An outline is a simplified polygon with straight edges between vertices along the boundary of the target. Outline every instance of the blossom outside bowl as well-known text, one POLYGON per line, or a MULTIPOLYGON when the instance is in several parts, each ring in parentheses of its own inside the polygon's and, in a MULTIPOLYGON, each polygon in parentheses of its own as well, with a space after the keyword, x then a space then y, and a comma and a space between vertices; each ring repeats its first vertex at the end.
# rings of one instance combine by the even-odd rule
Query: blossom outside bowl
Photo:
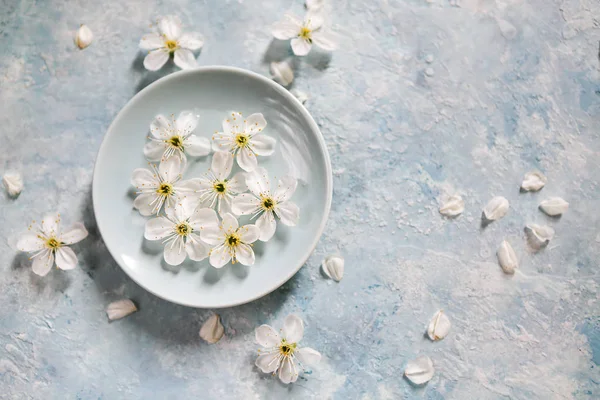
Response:
MULTIPOLYGON (((99 230, 111 254, 124 271, 136 282, 147 290, 168 301, 193 307, 216 308, 243 304, 264 296, 282 285, 300 269, 314 249, 323 231, 331 205, 332 191, 331 165, 324 140, 316 124, 303 105, 285 89, 271 80, 252 72, 230 67, 204 67, 171 74, 150 85, 139 93, 122 109, 109 128, 98 153, 93 178, 93 204, 99 230), (259 164, 267 169, 272 178, 288 174, 299 178, 298 188, 292 199, 300 208, 300 223, 294 228, 279 223, 274 237, 267 243, 255 242, 256 263, 252 266, 229 264, 220 269, 213 268, 207 261, 193 262, 188 260, 176 268, 164 263, 160 242, 147 242, 143 236, 146 219, 133 208, 133 190, 130 179, 133 169, 146 166, 143 150, 150 123, 157 114, 177 114, 183 110, 194 110, 201 118, 194 134, 210 138, 213 133, 221 130, 221 121, 228 112, 235 110, 247 115, 257 112, 263 113, 268 123, 264 133, 277 139, 275 155, 259 158, 259 164)), ((211 157, 189 158, 185 179, 199 176, 209 168, 211 157)), ((242 217, 241 224, 248 223, 248 218, 242 217)))

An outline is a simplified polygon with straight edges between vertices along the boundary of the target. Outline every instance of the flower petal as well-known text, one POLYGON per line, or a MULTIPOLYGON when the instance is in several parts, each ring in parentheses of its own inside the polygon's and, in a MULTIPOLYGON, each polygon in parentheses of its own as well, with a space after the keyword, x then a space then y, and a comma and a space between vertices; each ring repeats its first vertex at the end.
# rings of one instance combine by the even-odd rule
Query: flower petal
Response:
POLYGON ((297 20, 297 19, 290 15, 285 15, 284 19, 275 24, 272 28, 272 33, 274 37, 280 40, 288 40, 298 35, 301 29, 301 22, 297 20))
POLYGON ((311 30, 314 31, 320 29, 322 26, 324 21, 323 18, 320 13, 312 11, 309 11, 306 15, 304 19, 305 26, 311 30))
POLYGON ((145 156, 147 160, 152 161, 159 161, 162 157, 166 148, 167 148, 167 144, 161 141, 152 140, 152 141, 146 143, 143 150, 145 156))
POLYGON ((277 202, 284 202, 290 199, 294 193, 297 187, 297 180, 293 177, 289 176, 285 176, 279 180, 277 184, 277 187, 274 193, 274 197, 277 202))
POLYGON ((216 152, 213 156, 211 167, 212 173, 216 176, 218 180, 223 180, 228 178, 230 173, 233 166, 233 155, 228 152, 216 152))
POLYGON ((145 227, 144 237, 148 240, 154 241, 162 239, 170 235, 174 230, 174 226, 173 222, 168 219, 164 217, 158 217, 149 220, 146 222, 145 227))
POLYGON ((242 264, 242 265, 249 266, 253 265, 255 261, 255 256, 251 246, 247 245, 248 244, 240 243, 236 248, 235 252, 236 260, 242 264))
POLYGON ((204 156, 208 155, 211 151, 211 144, 208 138, 196 136, 197 135, 191 135, 184 140, 184 146, 185 150, 189 155, 197 157, 204 156))
POLYGON ((197 208, 190 217, 189 222, 190 226, 195 230, 203 230, 209 227, 214 228, 218 228, 219 222, 217 215, 214 210, 207 208, 197 208))
POLYGON ((222 245, 225 239, 223 231, 217 226, 207 226, 200 231, 201 239, 205 242, 211 245, 215 246, 222 245))
POLYGON ((176 40, 180 38, 182 31, 182 25, 181 20, 176 16, 170 15, 162 18, 159 22, 158 26, 161 33, 169 40, 176 40))
POLYGON ((259 156, 269 156, 273 154, 275 149, 276 139, 263 134, 253 136, 250 140, 250 147, 255 154, 259 156))
POLYGON ((164 140, 168 138, 173 135, 173 127, 170 120, 162 114, 160 114, 155 117, 150 126, 150 131, 153 137, 164 140))
POLYGON ((260 206, 260 199, 252 195, 247 193, 243 193, 235 197, 232 201, 232 210, 234 214, 239 215, 249 215, 254 213, 260 206))
POLYGON ((302 319, 297 316, 293 314, 289 314, 284 321, 282 332, 283 337, 290 343, 297 343, 302 339, 303 335, 304 328, 302 319))
POLYGON ((31 232, 25 232, 19 239, 17 243, 17 250, 25 252, 32 252, 41 250, 45 244, 44 240, 39 237, 38 234, 31 232))
POLYGON ((287 384, 295 382, 297 380, 298 374, 295 369, 293 365, 292 361, 289 357, 285 357, 282 362, 279 369, 279 378, 283 383, 287 384))
POLYGON ((85 227, 82 223, 75 223, 69 230, 61 235, 60 240, 62 242, 69 245, 74 244, 84 239, 88 236, 88 232, 85 227))
POLYGON ((204 44, 204 38, 202 34, 195 32, 188 33, 183 33, 178 41, 179 46, 193 51, 202 48, 204 44))
POLYGON ((154 71, 158 70, 167 62, 169 58, 169 54, 167 50, 163 49, 158 49, 150 52, 144 59, 143 65, 147 70, 154 71))
POLYGON ((275 209, 276 214, 280 219, 283 224, 290 226, 294 226, 298 223, 299 217, 299 209, 296 204, 289 201, 285 201, 287 202, 278 203, 275 209))
POLYGON ((34 258, 32 265, 32 271, 39 276, 43 276, 47 275, 51 268, 54 263, 54 254, 50 250, 46 250, 45 252, 41 254, 34 258))
POLYGON ((172 182, 180 176, 182 168, 182 163, 181 159, 177 156, 172 156, 167 159, 162 161, 159 165, 159 172, 162 179, 168 182, 172 182))
POLYGON ((227 264, 228 264, 231 259, 231 255, 228 247, 222 244, 216 247, 211 250, 210 254, 210 258, 209 260, 211 265, 216 268, 221 268, 227 264))
POLYGON ((185 137, 192 133, 197 127, 199 118, 198 115, 190 111, 182 111, 177 118, 175 122, 175 127, 179 134, 185 137))
POLYGON ((59 235, 60 216, 57 214, 49 214, 51 215, 46 215, 43 219, 41 223, 42 227, 42 232, 47 236, 59 235))
POLYGON ((210 251, 210 247, 208 245, 201 241, 199 235, 193 234, 189 234, 185 246, 186 251, 190 259, 194 261, 200 261, 208 257, 210 251))
POLYGON ((244 170, 248 172, 254 170, 258 165, 257 161, 256 156, 248 147, 245 147, 240 149, 237 153, 236 159, 239 166, 244 170))
POLYGON ((265 348, 269 348, 279 346, 281 339, 279 335, 275 329, 268 325, 264 324, 255 329, 255 338, 257 343, 261 346, 265 348))
POLYGON ((228 213, 223 216, 223 218, 221 222, 222 230, 226 232, 234 232, 238 229, 239 225, 239 224, 236 217, 231 214, 228 213))
POLYGON ((141 194, 136 197, 133 204, 134 208, 138 209, 141 215, 146 216, 152 215, 154 212, 154 206, 152 203, 157 195, 153 193, 147 193, 145 194, 141 194))
POLYGON ((244 120, 244 132, 247 134, 253 134, 261 131, 268 125, 262 113, 256 113, 251 115, 244 120))
POLYGON ((213 144, 213 149, 215 152, 222 151, 228 152, 236 148, 235 140, 233 136, 229 134, 220 133, 216 133, 212 136, 213 144))
POLYGON ((246 173, 240 171, 240 172, 236 173, 228 182, 228 188, 230 192, 235 193, 242 193, 248 190, 246 183, 246 173))
POLYGON ((313 349, 308 347, 304 347, 296 350, 294 354, 301 363, 307 365, 315 365, 319 363, 321 359, 321 354, 317 351, 313 349))
POLYGON ((334 51, 337 47, 337 38, 335 34, 329 31, 316 31, 318 32, 313 32, 312 37, 313 44, 314 44, 324 50, 329 51, 334 51))
POLYGON ((219 197, 217 205, 217 208, 219 215, 223 216, 228 213, 234 214, 231 207, 231 200, 229 197, 223 196, 224 197, 219 197))
POLYGON ((264 167, 258 167, 253 171, 247 174, 246 175, 246 183, 249 189, 252 193, 258 197, 262 195, 266 195, 270 194, 270 185, 268 173, 264 167))
POLYGON ((262 214, 256 221, 256 226, 260 232, 259 240, 265 242, 271 239, 275 232, 276 228, 276 222, 273 213, 268 211, 262 214))
POLYGON ((271 353, 267 353, 259 355, 254 364, 264 373, 273 373, 278 369, 279 365, 279 352, 273 352, 271 353))
POLYGON ((164 47, 164 39, 159 34, 155 33, 151 33, 143 36, 140 41, 139 48, 143 50, 152 50, 164 47))
POLYGON ((63 270, 70 270, 75 268, 77 264, 77 257, 73 250, 69 247, 63 246, 57 249, 56 254, 56 263, 57 267, 63 270))
POLYGON ((311 44, 308 40, 298 37, 291 40, 291 46, 293 51, 295 55, 300 56, 304 56, 308 54, 310 52, 311 48, 311 44))
POLYGON ((174 242, 170 242, 165 245, 164 252, 164 260, 170 265, 174 266, 179 265, 184 261, 187 256, 186 250, 184 245, 183 236, 178 236, 174 242))
POLYGON ((133 171, 131 180, 131 184, 138 189, 147 188, 151 188, 157 186, 157 178, 150 170, 142 168, 138 168, 133 171))
POLYGON ((197 60, 195 59, 194 55, 191 50, 180 48, 175 51, 174 58, 174 63, 182 69, 190 69, 194 68, 198 66, 197 60))

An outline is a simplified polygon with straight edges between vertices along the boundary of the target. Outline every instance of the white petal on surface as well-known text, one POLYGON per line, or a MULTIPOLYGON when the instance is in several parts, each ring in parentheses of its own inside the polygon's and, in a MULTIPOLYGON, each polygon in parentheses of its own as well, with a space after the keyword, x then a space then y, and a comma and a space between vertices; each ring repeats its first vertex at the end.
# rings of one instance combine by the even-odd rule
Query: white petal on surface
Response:
POLYGON ((187 49, 180 48, 175 51, 174 57, 174 61, 175 65, 176 65, 182 69, 191 69, 197 67, 198 65, 197 61, 192 51, 187 49))
POLYGON ((486 220, 490 221, 494 221, 499 219, 505 216, 508 211, 509 207, 509 203, 507 199, 501 196, 498 196, 491 199, 488 203, 483 210, 483 214, 486 220))
POLYGON ((167 62, 169 58, 169 52, 163 49, 158 49, 150 52, 144 59, 143 66, 148 70, 152 71, 156 71, 160 69, 167 62))
POLYGON ((251 247, 247 244, 241 243, 236 248, 236 260, 243 265, 248 266, 252 266, 255 262, 255 255, 251 247))
POLYGON ((233 130, 234 124, 232 118, 233 117, 228 117, 224 119, 223 118, 222 124, 223 130, 222 134, 227 135, 225 136, 231 137, 233 134, 233 130))
POLYGON ((198 50, 203 47, 204 43, 204 38, 202 34, 195 32, 191 32, 189 33, 183 33, 178 41, 179 46, 193 51, 198 50))
POLYGON ((276 222, 274 216, 272 212, 263 212, 261 216, 256 220, 256 226, 260 232, 259 240, 266 242, 270 240, 273 236, 276 230, 276 222))
POLYGON ((209 260, 211 265, 216 268, 221 268, 227 264, 228 264, 231 259, 231 255, 228 247, 224 245, 220 245, 220 246, 213 248, 211 251, 209 260))
POLYGON ((260 199, 255 196, 248 193, 244 193, 235 197, 232 201, 232 210, 234 214, 239 215, 249 215, 254 213, 254 211, 258 209, 260 205, 260 199))
POLYGON ((47 275, 51 268, 54 263, 54 255, 51 251, 47 250, 47 251, 39 255, 33 259, 32 267, 32 271, 39 276, 43 276, 47 275))
POLYGON ((516 254, 508 241, 504 240, 501 244, 497 252, 497 256, 499 264, 504 272, 507 274, 514 274, 516 268, 518 268, 518 260, 516 254))
POLYGON ((164 259, 168 264, 174 266, 179 265, 187 258, 187 253, 183 243, 183 239, 180 235, 173 243, 169 243, 165 245, 164 254, 164 259))
POLYGON ((246 173, 241 171, 237 173, 228 181, 228 186, 229 190, 233 193, 242 193, 248 190, 248 188, 246 184, 246 173))
POLYGON ((567 211, 569 207, 569 203, 563 199, 559 197, 552 197, 545 200, 540 203, 539 208, 545 213, 550 216, 557 216, 561 215, 567 211))
POLYGON ((321 14, 315 10, 309 10, 305 16, 304 19, 305 25, 310 29, 314 31, 314 30, 319 30, 323 25, 324 20, 321 14))
POLYGON ((292 197, 296 190, 297 186, 297 179, 291 176, 285 176, 279 180, 273 196, 277 202, 284 202, 288 200, 292 197))
POLYGON ((138 310, 135 304, 129 299, 123 299, 110 303, 107 307, 106 312, 107 316, 110 321, 117 320, 125 317, 137 311, 138 310))
POLYGON ((322 270, 329 278, 334 280, 338 283, 342 279, 344 274, 345 262, 344 258, 339 256, 333 255, 325 258, 321 266, 322 270))
POLYGON ((217 226, 208 226, 201 230, 200 233, 201 239, 205 242, 213 246, 222 245, 225 239, 224 234, 221 229, 217 226))
POLYGON ((181 20, 176 16, 171 15, 161 18, 158 25, 160 31, 167 39, 172 40, 177 40, 181 36, 182 30, 182 25, 181 20))
POLYGON ((313 44, 317 46, 326 51, 333 51, 337 48, 337 44, 338 38, 333 32, 326 30, 322 30, 313 33, 312 38, 313 44))
POLYGON ((279 366, 279 361, 278 359, 280 354, 277 352, 273 352, 271 353, 267 353, 259 355, 255 361, 255 365, 264 373, 272 373, 276 371, 279 366))
POLYGON ((282 331, 282 335, 288 342, 292 343, 296 343, 301 340, 303 336, 304 328, 303 321, 297 316, 293 314, 289 314, 285 319, 282 331))
POLYGON ((295 382, 297 380, 298 374, 293 368, 292 360, 288 357, 285 357, 281 363, 279 370, 279 378, 283 383, 287 384, 295 382))
POLYGON ((195 135, 191 135, 184 140, 184 146, 185 150, 189 155, 198 157, 203 156, 210 154, 211 150, 211 144, 209 139, 204 137, 200 137, 195 135))
POLYGON ((182 111, 178 116, 175 122, 175 127, 179 134, 183 136, 187 136, 193 132, 196 128, 198 124, 199 118, 197 114, 191 111, 182 111))
POLYGON ((164 217, 158 217, 149 220, 146 222, 144 236, 146 239, 151 241, 163 239, 170 235, 174 230, 174 224, 168 219, 164 217))
POLYGON ((208 257, 210 250, 210 246, 201 241, 200 236, 193 233, 188 236, 185 248, 189 258, 194 261, 201 261, 208 257))
POLYGON ((547 245, 554 236, 555 232, 551 227, 544 225, 530 224, 525 227, 525 232, 527 236, 527 240, 530 246, 535 250, 539 250, 547 245))
POLYGON ((226 232, 232 232, 237 230, 239 226, 237 219, 234 215, 228 213, 223 216, 221 223, 222 229, 226 232))
POLYGON ((228 213, 232 214, 236 214, 232 211, 231 205, 232 201, 229 197, 223 197, 218 199, 217 206, 218 213, 221 217, 228 213))
POLYGON ((304 105, 309 98, 309 97, 308 93, 298 89, 293 89, 289 92, 291 93, 304 105))
POLYGON ((244 121, 244 131, 248 134, 255 134, 264 130, 267 125, 267 122, 262 113, 254 113, 246 118, 244 121))
POLYGON ((447 336, 451 327, 451 323, 447 315, 441 310, 437 311, 430 321, 427 330, 427 334, 429 338, 433 341, 441 340, 447 336))
POLYGON ((164 41, 163 37, 156 33, 151 33, 143 36, 140 41, 139 48, 143 50, 152 50, 164 47, 164 41))
POLYGON ((154 199, 156 195, 152 193, 147 193, 149 194, 144 194, 138 195, 135 199, 133 204, 134 208, 138 209, 141 215, 145 216, 149 216, 153 214, 153 205, 150 204, 154 199))
POLYGON ((251 244, 258 240, 260 233, 259 229, 254 225, 250 224, 241 227, 238 231, 239 235, 240 233, 240 238, 243 243, 251 244))
POLYGON ((25 232, 19 239, 17 243, 17 250, 25 252, 32 252, 41 250, 45 245, 44 240, 39 237, 38 238, 38 234, 31 232, 25 232))
POLYGON ((254 195, 259 196, 262 194, 270 194, 270 185, 268 173, 264 167, 259 167, 255 170, 246 174, 246 183, 248 188, 254 195))
POLYGON ((42 227, 42 231, 47 235, 45 236, 51 236, 59 234, 59 228, 60 218, 58 214, 49 214, 43 218, 41 223, 42 227))
POLYGON ((23 188, 23 182, 21 174, 17 172, 8 172, 3 175, 2 181, 4 185, 7 192, 10 197, 14 197, 18 196, 21 192, 23 188))
POLYGON ((286 60, 281 62, 270 62, 270 72, 272 77, 275 81, 283 86, 288 86, 293 82, 294 78, 294 72, 290 64, 286 60))
POLYGON ((272 33, 274 37, 280 40, 288 40, 298 35, 301 29, 301 22, 292 16, 290 15, 285 15, 283 19, 277 23, 272 27, 272 33))
POLYGON ((276 140, 270 136, 262 134, 258 135, 254 135, 250 141, 250 146, 253 152, 260 156, 269 156, 273 154, 275 150, 276 140))
POLYGON ((281 339, 278 333, 270 326, 264 324, 255 329, 255 338, 257 343, 261 346, 265 348, 269 348, 279 346, 281 339))
POLYGON ((92 32, 90 28, 86 25, 82 24, 78 30, 76 34, 75 41, 77 45, 80 49, 84 49, 89 46, 92 42, 94 37, 92 32))
POLYGON ((214 314, 206 320, 199 331, 199 335, 202 339, 211 344, 217 343, 224 335, 224 328, 221 322, 219 314, 214 314))
POLYGON ((88 231, 82 223, 74 223, 66 232, 61 235, 60 240, 64 243, 68 245, 74 244, 84 239, 88 236, 88 231))
POLYGON ((57 249, 55 259, 57 267, 63 270, 69 270, 74 269, 77 265, 78 260, 76 255, 70 247, 62 246, 57 249))
POLYGON ((454 217, 459 215, 463 213, 464 209, 464 202, 463 198, 459 195, 454 195, 446 199, 443 203, 439 209, 440 214, 449 217, 454 217))
POLYGON ((190 226, 196 231, 201 231, 210 227, 216 229, 218 228, 219 221, 216 213, 213 209, 205 208, 197 208, 191 215, 189 222, 190 226))
POLYGON ((313 366, 318 364, 320 361, 322 356, 319 352, 313 349, 308 347, 304 347, 296 350, 294 354, 303 365, 313 366))
POLYGON ((174 134, 173 127, 170 120, 162 114, 158 114, 151 123, 150 127, 150 131, 153 137, 164 140, 168 138, 174 134))
POLYGON ((243 170, 248 172, 252 171, 256 169, 258 164, 256 155, 247 147, 245 147, 240 149, 237 153, 236 160, 238 164, 243 170))
POLYGON ((131 179, 131 184, 135 187, 139 189, 148 188, 152 188, 157 186, 157 179, 151 171, 147 169, 141 168, 136 168, 133 172, 131 179))
POLYGON ((145 156, 147 160, 152 161, 159 161, 162 157, 164 152, 168 145, 161 141, 157 141, 153 140, 146 143, 143 150, 145 156))
POLYGON ((299 207, 294 203, 290 201, 285 201, 287 202, 279 203, 276 207, 276 211, 282 223, 288 226, 296 226, 299 220, 299 207))
POLYGON ((228 152, 216 152, 213 156, 211 166, 211 170, 218 180, 223 180, 229 177, 229 175, 233 166, 233 155, 228 152))
POLYGON ((304 56, 308 54, 310 52, 311 48, 311 43, 306 40, 298 37, 291 40, 291 46, 293 51, 295 55, 300 56, 304 56))
POLYGON ((541 172, 537 171, 531 171, 524 175, 523 181, 521 185, 521 189, 525 191, 538 191, 542 189, 545 185, 547 183, 547 179, 541 172))
POLYGON ((434 372, 434 368, 431 359, 427 356, 422 355, 411 361, 407 365, 405 371, 405 375, 412 383, 416 385, 420 385, 424 384, 430 380, 433 376, 434 372))
POLYGON ((173 156, 163 161, 159 165, 159 172, 164 181, 170 182, 174 181, 178 177, 181 172, 182 168, 182 163, 181 159, 177 156, 173 156))

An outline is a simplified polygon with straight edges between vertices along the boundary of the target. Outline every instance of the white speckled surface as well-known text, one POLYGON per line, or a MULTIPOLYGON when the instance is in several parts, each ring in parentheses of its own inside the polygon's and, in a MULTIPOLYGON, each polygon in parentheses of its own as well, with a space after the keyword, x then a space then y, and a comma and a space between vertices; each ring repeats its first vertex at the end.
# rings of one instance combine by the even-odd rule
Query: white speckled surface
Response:
POLYGON ((115 265, 97 233, 91 207, 90 190, 93 163, 103 135, 115 115, 139 89, 171 70, 151 74, 142 69, 136 43, 160 14, 175 13, 207 39, 198 63, 232 65, 268 74, 268 61, 289 57, 287 46, 272 42, 267 28, 287 10, 302 13, 302 3, 279 1, 90 2, 13 0, 0 3, 0 169, 22 169, 26 189, 16 201, 0 194, 0 305, 0 398, 134 399, 161 398, 278 399, 387 399, 410 398, 445 399, 588 399, 600 397, 600 312, 599 303, 600 217, 598 212, 600 165, 600 99, 598 49, 600 3, 596 0, 480 0, 332 1, 326 10, 341 34, 341 48, 330 57, 319 52, 297 62, 295 87, 311 94, 306 106, 319 124, 330 150, 334 172, 334 203, 325 234, 306 266, 281 289, 254 303, 221 312, 227 335, 215 346, 200 341, 197 330, 211 313, 169 304, 141 290, 115 265), (84 219, 91 236, 79 245, 80 268, 66 273, 54 270, 45 280, 32 275, 27 257, 16 255, 7 243, 33 219, 57 208, 67 223, 84 219), (322 364, 288 388, 255 370, 253 329, 263 322, 277 326, 293 311, 307 322, 304 344, 323 352, 322 364), (405 363, 419 354, 431 356, 437 374, 424 388, 413 388, 401 375, 405 363), (522 227, 529 222, 550 224, 558 234, 546 249, 536 254, 527 251, 522 227), (324 279, 317 268, 324 256, 337 251, 346 257, 345 277, 338 285, 324 279), (432 343, 423 336, 430 317, 442 307, 452 320, 452 331, 442 342, 432 343), (482 230, 479 221, 481 208, 496 194, 512 203, 507 216, 482 230), (522 263, 513 278, 503 275, 494 254, 503 238, 510 241, 522 263), (436 212, 442 195, 456 191, 464 195, 466 212, 456 220, 445 220, 436 212), (108 302, 126 296, 135 300, 141 311, 109 325, 104 310, 108 302), (551 219, 536 209, 539 201, 550 196, 564 197, 572 206, 561 219, 551 219), (535 167, 545 173, 549 182, 540 193, 518 193, 522 175, 535 167), (97 39, 82 52, 72 42, 79 23, 89 24, 97 39))

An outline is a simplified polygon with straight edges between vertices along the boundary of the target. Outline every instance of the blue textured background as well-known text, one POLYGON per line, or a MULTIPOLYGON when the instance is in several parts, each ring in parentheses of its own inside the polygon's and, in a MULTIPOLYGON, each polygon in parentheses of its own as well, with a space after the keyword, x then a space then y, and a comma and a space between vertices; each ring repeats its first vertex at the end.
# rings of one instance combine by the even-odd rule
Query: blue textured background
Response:
POLYGON ((179 14, 188 30, 202 31, 207 39, 198 63, 232 65, 268 74, 268 62, 289 56, 287 46, 272 42, 268 28, 288 10, 301 14, 302 3, 279 0, 118 2, 2 0, 0 6, 0 168, 22 170, 26 189, 16 201, 0 193, 0 398, 134 399, 161 398, 278 399, 283 398, 388 399, 411 398, 442 399, 582 399, 599 397, 600 321, 599 317, 600 203, 600 96, 598 50, 600 3, 596 0, 419 0, 331 1, 325 10, 340 34, 340 49, 330 57, 319 52, 297 61, 296 87, 311 94, 306 106, 318 122, 329 147, 334 171, 334 203, 325 234, 306 266, 282 288, 255 303, 221 311, 227 335, 215 346, 200 341, 197 330, 212 311, 185 308, 164 302, 135 285, 112 260, 95 228, 90 195, 93 163, 104 133, 115 115, 137 91, 171 70, 144 72, 136 45, 158 15, 179 14), (308 325, 303 343, 323 352, 322 364, 288 388, 254 368, 253 329, 262 322, 279 326, 287 313, 298 313, 308 325), (44 213, 57 209, 67 223, 84 219, 91 236, 76 247, 81 267, 67 273, 54 270, 44 279, 32 275, 29 261, 10 247, 11 238, 44 213), (420 353, 431 355, 437 374, 424 388, 413 388, 401 375, 406 362, 420 353), (527 222, 549 223, 558 233, 548 248, 535 255, 527 251, 522 230, 527 222), (482 230, 479 223, 481 209, 493 195, 503 195, 512 203, 508 216, 482 230), (430 316, 442 307, 453 321, 451 335, 434 344, 422 336, 430 316), (522 262, 514 277, 506 277, 497 265, 494 252, 505 237, 511 241, 522 262), (324 256, 337 251, 346 257, 346 275, 339 285, 323 278, 317 268, 324 256), (108 324, 104 311, 109 301, 131 296, 141 311, 123 320, 108 324), (465 198, 466 212, 455 220, 445 220, 436 212, 442 195, 458 192, 465 198), (540 200, 551 195, 563 196, 572 206, 561 219, 547 218, 536 209, 540 200), (550 178, 541 193, 518 193, 523 173, 537 167, 550 178), (89 24, 97 39, 82 52, 72 42, 79 23, 89 24))

